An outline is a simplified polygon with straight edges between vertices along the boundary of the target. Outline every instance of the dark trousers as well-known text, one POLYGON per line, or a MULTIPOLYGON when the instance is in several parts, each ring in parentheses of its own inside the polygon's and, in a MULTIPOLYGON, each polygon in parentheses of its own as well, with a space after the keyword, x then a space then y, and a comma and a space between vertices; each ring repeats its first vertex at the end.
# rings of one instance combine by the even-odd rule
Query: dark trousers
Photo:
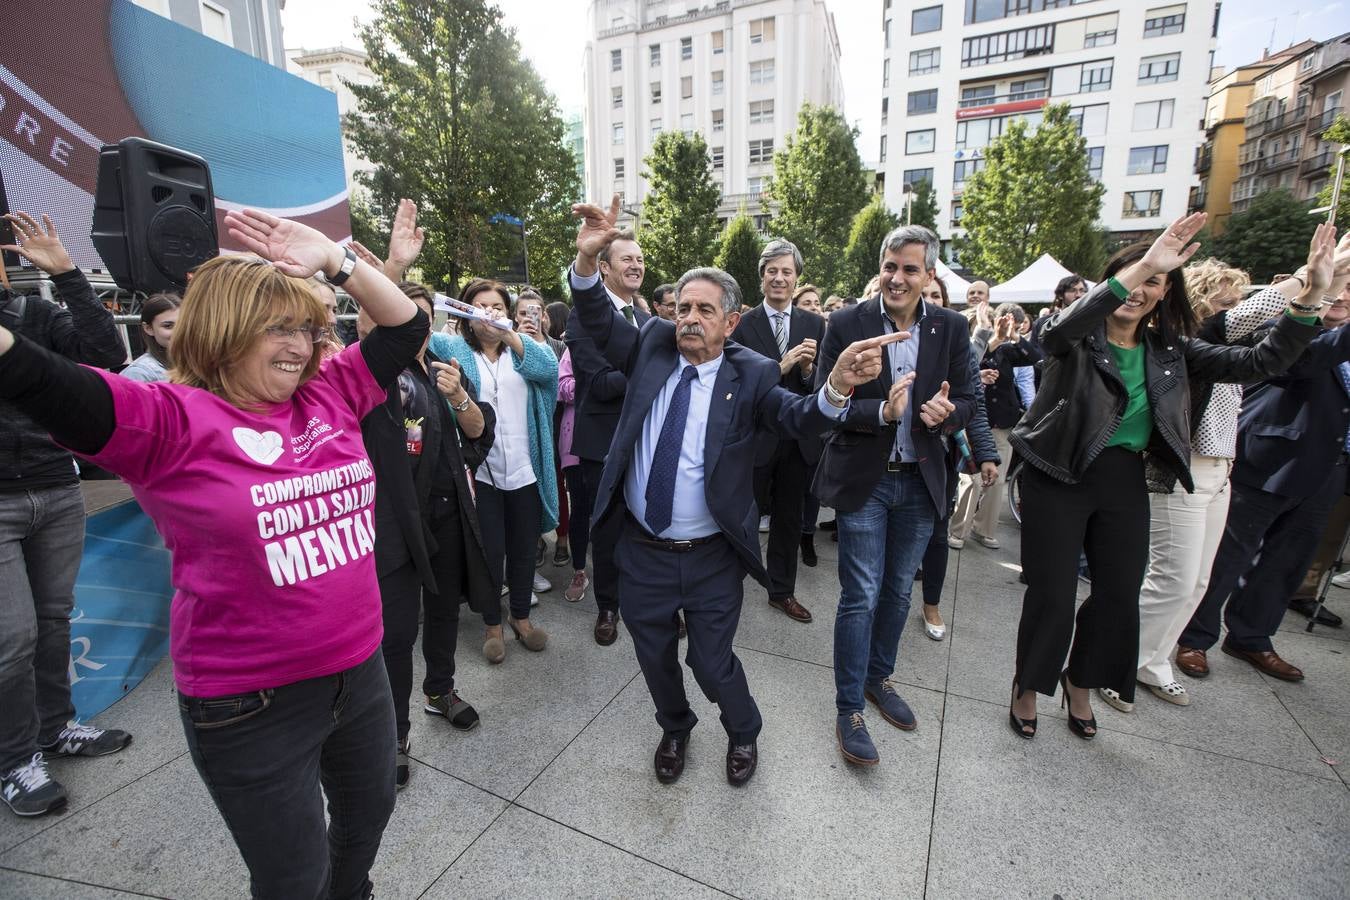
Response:
POLYGON ((437 548, 430 561, 439 592, 425 591, 421 577, 412 561, 380 578, 379 583, 383 608, 384 633, 382 650, 393 697, 397 737, 401 743, 410 731, 409 710, 413 678, 413 648, 417 638, 419 613, 423 608, 422 645, 427 668, 422 690, 429 696, 449 694, 453 690, 455 667, 454 654, 458 636, 460 603, 462 598, 465 558, 464 534, 455 498, 431 497, 433 515, 429 523, 437 548))
MULTIPOLYGON (((542 510, 538 484, 532 483, 516 490, 502 491, 481 481, 476 481, 477 509, 485 553, 494 585, 499 590, 503 582, 508 586, 510 615, 519 621, 528 618, 529 614, 537 545, 540 529, 542 510)), ((501 625, 500 605, 494 603, 484 615, 484 621, 489 626, 501 625)))
MULTIPOLYGON (((592 590, 599 610, 619 610, 619 576, 615 561, 615 548, 621 528, 620 517, 612 516, 602 527, 598 527, 592 522, 590 534, 592 561, 592 590)), ((603 462, 582 459, 581 465, 586 491, 588 508, 593 516, 604 466, 603 462)))
POLYGON ((954 510, 959 482, 955 468, 948 471, 947 483, 949 492, 948 501, 940 518, 935 519, 934 529, 922 560, 922 582, 923 604, 935 606, 939 605, 949 560, 950 548, 948 541, 950 519, 954 510))
POLYGON ((577 571, 584 570, 590 543, 591 521, 592 507, 581 465, 576 465, 564 470, 566 489, 570 502, 569 530, 567 535, 573 569, 577 571))
POLYGON ((810 490, 810 486, 814 481, 818 464, 813 464, 807 467, 805 475, 805 487, 803 499, 802 528, 802 535, 812 535, 816 532, 821 503, 810 490))
POLYGON ((762 725, 759 710, 750 693, 744 671, 732 648, 742 606, 744 569, 731 543, 721 538, 686 552, 671 552, 633 540, 635 525, 624 519, 616 555, 619 569, 621 616, 633 640, 634 650, 656 708, 656 720, 666 733, 688 734, 698 720, 689 706, 679 663, 677 613, 683 611, 689 641, 685 660, 706 697, 720 706, 722 724, 734 744, 755 742, 762 725))
POLYGON ((1024 470, 1021 562, 1027 583, 1017 641, 1016 680, 1019 689, 1054 695, 1067 653, 1069 680, 1077 687, 1105 687, 1117 690, 1126 702, 1134 699, 1139 625, 1138 598, 1148 563, 1150 512, 1141 454, 1108 446, 1087 469, 1078 484, 1064 484, 1027 465, 1024 470), (1093 575, 1092 594, 1074 616, 1080 548, 1085 552, 1093 575))
POLYGON ((249 870, 252 897, 268 900, 345 900, 367 896, 368 874, 379 850, 382 834, 394 806, 395 728, 390 692, 381 652, 377 652, 347 671, 243 695, 205 699, 178 696, 180 715, 194 764, 233 837, 249 870), (325 796, 332 821, 325 825, 325 796))
POLYGON ((803 519, 803 500, 808 486, 807 473, 808 467, 795 440, 779 440, 770 463, 754 468, 755 496, 767 501, 767 506, 760 506, 760 513, 770 515, 770 526, 766 556, 769 600, 785 599, 794 595, 803 519))
POLYGON ((1204 597, 1178 642, 1183 647, 1207 650, 1218 641, 1220 611, 1228 628, 1227 642, 1237 650, 1272 651, 1271 636, 1276 632, 1291 599, 1305 576, 1330 513, 1345 491, 1346 466, 1343 462, 1333 466, 1321 488, 1308 498, 1286 498, 1234 481, 1228 517, 1204 597), (1252 564, 1259 551, 1260 561, 1252 564))

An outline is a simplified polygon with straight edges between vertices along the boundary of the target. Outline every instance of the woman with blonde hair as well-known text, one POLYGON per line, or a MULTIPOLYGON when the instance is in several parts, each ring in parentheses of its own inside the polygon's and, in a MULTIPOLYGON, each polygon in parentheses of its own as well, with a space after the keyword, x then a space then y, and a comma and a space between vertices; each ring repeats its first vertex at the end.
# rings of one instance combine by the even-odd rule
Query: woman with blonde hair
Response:
POLYGON ((373 526, 374 478, 359 425, 418 351, 428 328, 428 317, 389 280, 312 228, 248 209, 225 214, 230 236, 256 255, 221 256, 199 266, 186 292, 174 333, 171 381, 144 384, 73 364, 0 327, 0 394, 49 429, 55 441, 126 479, 172 553, 171 647, 178 706, 191 758, 248 866, 253 897, 369 898, 369 872, 394 803, 394 711, 381 650, 381 603, 376 581, 373 526), (326 336, 326 311, 303 279, 320 270, 350 290, 377 328, 321 367, 315 348, 326 336), (332 817, 325 823, 325 793, 332 817))
MULTIPOLYGON (((1227 311, 1241 302, 1251 283, 1249 274, 1214 258, 1210 257, 1186 266, 1183 272, 1188 293, 1197 316, 1203 320, 1217 313, 1227 311)), ((1282 283, 1288 283, 1296 289, 1299 285, 1295 280, 1287 279, 1282 283)), ((1270 315, 1278 313, 1284 306, 1279 306, 1270 315)))

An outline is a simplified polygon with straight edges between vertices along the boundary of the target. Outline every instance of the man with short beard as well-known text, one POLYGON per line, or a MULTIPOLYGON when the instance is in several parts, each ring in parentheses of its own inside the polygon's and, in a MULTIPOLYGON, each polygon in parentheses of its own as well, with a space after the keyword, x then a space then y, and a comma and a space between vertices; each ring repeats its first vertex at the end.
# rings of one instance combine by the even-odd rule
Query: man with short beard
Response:
POLYGON ((674 321, 676 316, 676 308, 674 288, 674 284, 662 284, 655 289, 653 293, 652 306, 656 315, 668 321, 674 321))
MULTIPOLYGON (((785 439, 765 430, 757 438, 755 465, 755 493, 761 513, 769 516, 769 536, 767 548, 768 602, 795 621, 810 623, 813 615, 795 597, 797 566, 808 470, 819 461, 822 443, 817 434, 801 439, 785 439)), ((774 239, 764 248, 758 264, 763 302, 746 312, 736 333, 738 342, 774 362, 780 368, 780 385, 796 394, 812 394, 817 346, 825 337, 825 320, 818 315, 793 306, 791 301, 802 268, 802 255, 796 246, 787 240, 774 239)))
MULTIPOLYGON (((605 359, 584 327, 575 306, 569 316, 565 336, 576 378, 576 410, 572 452, 579 458, 589 509, 570 511, 574 517, 589 517, 598 493, 604 462, 617 427, 628 379, 605 359)), ((644 257, 632 231, 623 231, 599 253, 598 264, 601 282, 613 306, 627 321, 641 328, 651 315, 633 306, 645 274, 644 257)), ((598 612, 593 634, 597 643, 606 647, 618 637, 618 585, 613 550, 618 535, 613 527, 606 533, 592 531, 591 545, 595 596, 598 612)), ((571 602, 581 601, 588 586, 583 568, 577 568, 571 583, 563 595, 571 602)), ((584 560, 574 560, 574 566, 584 567, 584 560)))

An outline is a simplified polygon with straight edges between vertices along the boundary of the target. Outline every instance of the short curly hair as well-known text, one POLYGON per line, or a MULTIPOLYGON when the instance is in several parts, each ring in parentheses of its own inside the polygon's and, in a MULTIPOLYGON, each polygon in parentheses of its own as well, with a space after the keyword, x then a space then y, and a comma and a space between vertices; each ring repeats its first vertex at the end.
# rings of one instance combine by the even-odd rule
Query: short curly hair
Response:
POLYGON ((1211 301, 1231 291, 1242 292, 1251 285, 1251 279, 1247 272, 1229 265, 1213 257, 1186 265, 1183 271, 1187 291, 1192 307, 1200 318, 1207 318, 1217 311, 1211 301))

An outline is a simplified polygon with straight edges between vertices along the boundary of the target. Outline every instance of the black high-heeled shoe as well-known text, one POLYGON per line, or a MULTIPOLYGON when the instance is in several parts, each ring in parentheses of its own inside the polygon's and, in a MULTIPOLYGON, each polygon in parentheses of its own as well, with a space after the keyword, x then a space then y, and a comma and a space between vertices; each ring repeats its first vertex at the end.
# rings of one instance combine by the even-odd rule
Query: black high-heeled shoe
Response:
POLYGON ((1017 717, 1012 708, 1017 696, 1017 686, 1014 682, 1010 703, 1009 714, 1010 728, 1020 737, 1028 740, 1035 737, 1037 726, 1037 717, 1026 719, 1021 719, 1017 717))
POLYGON ((1061 673, 1061 684, 1063 692, 1061 708, 1066 710, 1068 714, 1068 723, 1072 733, 1085 740, 1091 740, 1096 736, 1097 726, 1095 716, 1088 719, 1081 719, 1074 716, 1069 705, 1069 692, 1067 676, 1067 669, 1061 673))

